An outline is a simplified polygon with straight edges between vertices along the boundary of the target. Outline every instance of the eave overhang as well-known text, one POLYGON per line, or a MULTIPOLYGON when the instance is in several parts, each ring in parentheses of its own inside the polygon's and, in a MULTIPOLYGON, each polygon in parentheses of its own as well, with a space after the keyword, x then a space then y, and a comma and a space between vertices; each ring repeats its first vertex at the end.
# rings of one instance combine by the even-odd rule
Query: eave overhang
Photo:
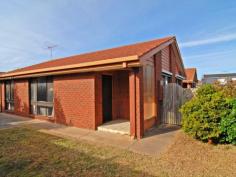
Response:
POLYGON ((112 70, 129 68, 133 67, 137 67, 141 66, 140 62, 139 61, 139 57, 136 55, 132 55, 134 56, 129 56, 125 57, 108 59, 104 60, 90 62, 86 62, 77 64, 62 66, 54 67, 25 71, 9 73, 5 73, 1 75, 0 76, 0 80, 16 79, 21 78, 37 77, 44 76, 55 75, 59 75, 77 73, 91 72, 112 70))

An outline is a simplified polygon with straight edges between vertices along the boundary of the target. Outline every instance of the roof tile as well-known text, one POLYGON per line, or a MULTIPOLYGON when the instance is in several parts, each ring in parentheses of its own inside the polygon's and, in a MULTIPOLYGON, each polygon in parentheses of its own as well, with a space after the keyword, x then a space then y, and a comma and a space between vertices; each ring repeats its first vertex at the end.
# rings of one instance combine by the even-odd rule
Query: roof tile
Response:
POLYGON ((7 73, 12 73, 28 71, 39 69, 55 67, 62 66, 70 65, 88 62, 103 60, 115 58, 118 58, 130 56, 134 55, 141 56, 156 47, 174 38, 175 37, 167 37, 163 38, 150 41, 133 44, 114 48, 97 51, 89 53, 86 53, 68 57, 52 60, 38 64, 18 69, 9 72, 7 73))
POLYGON ((186 80, 189 81, 195 81, 195 78, 194 78, 197 71, 196 68, 186 68, 185 70, 186 76, 186 80))

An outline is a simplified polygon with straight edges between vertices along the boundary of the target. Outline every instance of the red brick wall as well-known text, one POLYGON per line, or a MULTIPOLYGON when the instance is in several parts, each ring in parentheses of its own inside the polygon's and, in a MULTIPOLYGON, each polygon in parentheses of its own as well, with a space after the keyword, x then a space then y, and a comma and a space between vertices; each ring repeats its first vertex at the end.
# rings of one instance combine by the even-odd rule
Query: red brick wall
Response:
POLYGON ((137 120, 136 125, 137 138, 139 139, 143 137, 144 133, 144 112, 143 107, 144 109, 143 100, 144 102, 143 95, 143 68, 141 67, 136 75, 135 88, 136 86, 136 122, 137 120))
POLYGON ((95 107, 95 75, 91 74, 82 74, 78 75, 74 75, 60 76, 54 77, 54 104, 55 118, 56 122, 68 125, 70 125, 82 128, 95 129, 95 114, 96 116, 95 107))
POLYGON ((29 104, 30 106, 29 99, 29 83, 27 79, 21 80, 14 80, 14 113, 19 115, 28 116, 29 116, 30 109, 29 104))
POLYGON ((148 130, 149 129, 155 125, 156 121, 156 117, 153 118, 144 120, 144 131, 148 130))
POLYGON ((138 139, 142 138, 144 134, 144 121, 143 102, 143 86, 142 88, 143 80, 143 72, 142 68, 138 68, 140 69, 134 69, 130 71, 129 76, 129 92, 130 98, 129 96, 130 102, 129 100, 130 106, 130 133, 131 137, 135 137, 138 139))
POLYGON ((96 74, 95 85, 95 89, 96 87, 95 92, 95 108, 96 110, 95 115, 96 113, 95 118, 96 127, 102 124, 103 122, 102 104, 102 75, 100 74, 96 74))

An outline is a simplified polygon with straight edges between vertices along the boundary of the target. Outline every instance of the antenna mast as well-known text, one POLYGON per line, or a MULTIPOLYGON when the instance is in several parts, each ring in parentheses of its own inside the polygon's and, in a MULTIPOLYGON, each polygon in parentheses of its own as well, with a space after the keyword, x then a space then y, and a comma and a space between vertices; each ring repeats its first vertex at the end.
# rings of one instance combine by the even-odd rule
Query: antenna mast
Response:
POLYGON ((47 48, 50 52, 50 57, 52 60, 53 56, 53 49, 57 47, 59 45, 51 45, 47 46, 47 48))

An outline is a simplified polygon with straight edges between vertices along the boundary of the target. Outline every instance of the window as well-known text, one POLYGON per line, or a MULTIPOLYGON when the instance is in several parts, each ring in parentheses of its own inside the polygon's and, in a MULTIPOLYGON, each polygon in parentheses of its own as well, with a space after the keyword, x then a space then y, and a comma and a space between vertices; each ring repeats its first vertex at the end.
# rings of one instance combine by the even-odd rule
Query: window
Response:
POLYGON ((12 80, 10 81, 6 81, 5 84, 5 106, 6 104, 5 108, 6 110, 13 111, 14 109, 14 81, 12 80))
POLYGON ((30 85, 30 93, 31 109, 31 113, 37 115, 49 116, 53 116, 53 82, 52 78, 48 77, 40 77, 42 78, 33 79, 31 80, 30 85))
POLYGON ((181 86, 182 86, 182 80, 177 78, 176 78, 176 83, 181 86))
POLYGON ((226 82, 227 81, 223 78, 220 78, 216 80, 221 83, 222 83, 222 84, 226 82))
POLYGON ((172 76, 168 75, 163 74, 162 76, 163 82, 163 86, 165 86, 169 84, 167 83, 171 83, 171 77, 172 76))

